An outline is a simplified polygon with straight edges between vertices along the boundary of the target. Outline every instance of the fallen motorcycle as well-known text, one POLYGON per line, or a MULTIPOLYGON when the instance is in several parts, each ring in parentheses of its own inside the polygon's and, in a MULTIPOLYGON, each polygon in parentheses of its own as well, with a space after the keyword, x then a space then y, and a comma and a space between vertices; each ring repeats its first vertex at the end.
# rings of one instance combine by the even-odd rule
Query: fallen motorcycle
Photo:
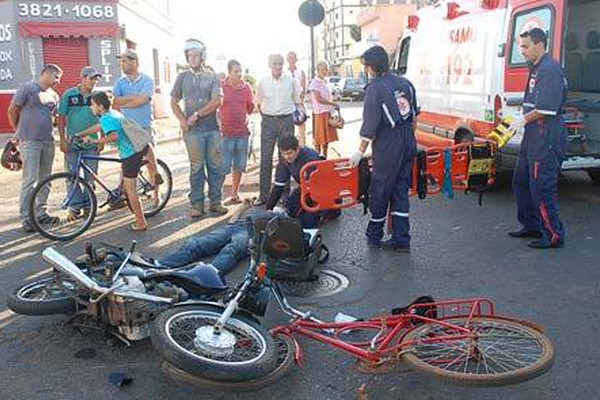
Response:
POLYGON ((87 242, 85 255, 80 262, 73 262, 53 247, 46 248, 42 254, 42 258, 53 266, 53 276, 25 283, 14 289, 9 295, 7 300, 8 308, 17 313, 27 315, 73 314, 83 315, 106 326, 116 328, 115 335, 125 342, 145 339, 149 337, 149 322, 163 311, 178 304, 196 301, 214 301, 225 295, 229 289, 224 279, 213 266, 201 263, 174 269, 165 268, 140 254, 135 252, 135 241, 128 251, 106 244, 97 250, 87 242))
POLYGON ((275 264, 262 261, 288 257, 293 248, 289 241, 288 219, 276 217, 268 221, 249 221, 251 260, 244 279, 226 298, 223 306, 200 303, 170 308, 157 316, 151 323, 150 331, 153 344, 166 360, 166 369, 188 382, 204 384, 208 382, 231 387, 268 384, 282 376, 291 365, 290 358, 302 362, 302 353, 295 336, 304 336, 347 352, 356 357, 362 370, 377 370, 400 360, 412 369, 454 384, 476 386, 505 385, 533 379, 550 369, 554 360, 554 347, 539 325, 520 319, 496 314, 494 302, 484 298, 437 301, 425 296, 406 307, 396 309, 389 314, 361 320, 326 322, 291 306, 277 283, 269 278, 268 268, 275 264), (271 296, 275 299, 281 310, 292 318, 289 324, 275 327, 268 332, 258 324, 257 317, 264 315, 271 296))

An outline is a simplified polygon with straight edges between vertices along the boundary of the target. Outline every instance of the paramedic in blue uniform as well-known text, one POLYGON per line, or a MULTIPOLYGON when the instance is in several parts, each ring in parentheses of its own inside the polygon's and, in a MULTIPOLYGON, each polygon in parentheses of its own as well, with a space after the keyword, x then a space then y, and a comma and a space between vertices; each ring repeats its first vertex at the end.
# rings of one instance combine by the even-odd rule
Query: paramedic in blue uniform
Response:
MULTIPOLYGON (((292 177, 298 184, 300 181, 300 170, 309 162, 323 160, 322 156, 314 150, 307 147, 300 147, 298 139, 294 135, 289 136, 282 136, 278 142, 278 147, 282 158, 277 165, 275 176, 275 181, 269 195, 266 205, 266 210, 273 210, 283 193, 286 186, 288 186, 292 177)), ((286 210, 291 217, 298 218, 305 229, 310 229, 317 228, 319 224, 327 220, 335 218, 341 214, 340 210, 326 210, 315 212, 304 211, 301 207, 300 198, 301 193, 299 188, 294 188, 285 201, 285 206, 286 210)))
POLYGON ((410 81, 389 72, 388 55, 381 46, 373 46, 362 55, 361 60, 368 74, 372 78, 366 88, 364 104, 363 121, 360 132, 361 142, 359 150, 351 156, 351 165, 357 165, 371 142, 372 147, 373 165, 369 194, 369 207, 371 218, 366 231, 368 245, 372 248, 381 248, 403 252, 410 252, 409 217, 409 190, 411 183, 413 162, 417 149, 414 133, 418 109, 415 89, 410 81), (388 208, 392 219, 392 237, 383 243, 384 227, 388 208))
POLYGON ((523 115, 516 118, 512 125, 512 129, 525 129, 513 181, 513 189, 517 199, 518 219, 522 226, 521 230, 509 232, 510 237, 538 239, 529 243, 529 247, 542 249, 563 247, 565 238, 565 229, 558 216, 557 183, 567 145, 567 134, 565 124, 561 114, 566 99, 567 85, 562 69, 546 52, 547 36, 540 28, 534 28, 520 35, 520 52, 531 68, 524 96, 523 107, 523 115))

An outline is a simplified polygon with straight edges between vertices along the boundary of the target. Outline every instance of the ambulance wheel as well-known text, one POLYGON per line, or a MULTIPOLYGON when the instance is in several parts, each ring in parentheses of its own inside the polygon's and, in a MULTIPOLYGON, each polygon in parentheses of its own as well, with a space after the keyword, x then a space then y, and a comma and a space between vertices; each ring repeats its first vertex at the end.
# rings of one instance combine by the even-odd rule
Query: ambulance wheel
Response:
POLYGON ((592 170, 587 170, 588 175, 592 181, 595 185, 600 185, 600 169, 590 169, 592 170))

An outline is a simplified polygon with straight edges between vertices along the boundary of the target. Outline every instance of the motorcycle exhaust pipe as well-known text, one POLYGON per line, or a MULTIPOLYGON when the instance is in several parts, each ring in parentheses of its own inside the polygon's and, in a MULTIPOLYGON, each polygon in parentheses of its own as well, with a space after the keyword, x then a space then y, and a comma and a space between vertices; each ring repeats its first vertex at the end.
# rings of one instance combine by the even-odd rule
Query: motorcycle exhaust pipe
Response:
POLYGON ((62 254, 52 247, 48 247, 42 253, 42 258, 62 273, 76 280, 82 286, 91 291, 102 294, 100 297, 104 297, 112 292, 117 295, 121 296, 145 301, 166 303, 169 304, 174 302, 173 299, 141 293, 118 291, 118 286, 111 289, 100 286, 93 280, 82 272, 75 264, 62 254))
POLYGON ((80 284, 91 291, 99 292, 103 292, 102 287, 89 277, 82 272, 75 264, 53 247, 47 247, 42 253, 42 258, 49 263, 60 272, 65 274, 76 280, 80 284))

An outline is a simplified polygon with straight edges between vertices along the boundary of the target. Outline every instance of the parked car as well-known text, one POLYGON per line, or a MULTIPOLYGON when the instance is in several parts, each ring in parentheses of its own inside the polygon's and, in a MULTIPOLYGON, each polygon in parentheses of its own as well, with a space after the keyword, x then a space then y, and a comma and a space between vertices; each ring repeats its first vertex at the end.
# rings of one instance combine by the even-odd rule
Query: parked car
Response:
POLYGON ((364 99, 365 92, 364 88, 366 84, 365 80, 362 78, 347 77, 349 78, 341 78, 332 92, 333 98, 336 100, 361 101, 364 99))
POLYGON ((331 93, 333 94, 334 92, 338 87, 338 85, 342 77, 338 76, 329 76, 325 78, 326 82, 326 84, 331 93))

